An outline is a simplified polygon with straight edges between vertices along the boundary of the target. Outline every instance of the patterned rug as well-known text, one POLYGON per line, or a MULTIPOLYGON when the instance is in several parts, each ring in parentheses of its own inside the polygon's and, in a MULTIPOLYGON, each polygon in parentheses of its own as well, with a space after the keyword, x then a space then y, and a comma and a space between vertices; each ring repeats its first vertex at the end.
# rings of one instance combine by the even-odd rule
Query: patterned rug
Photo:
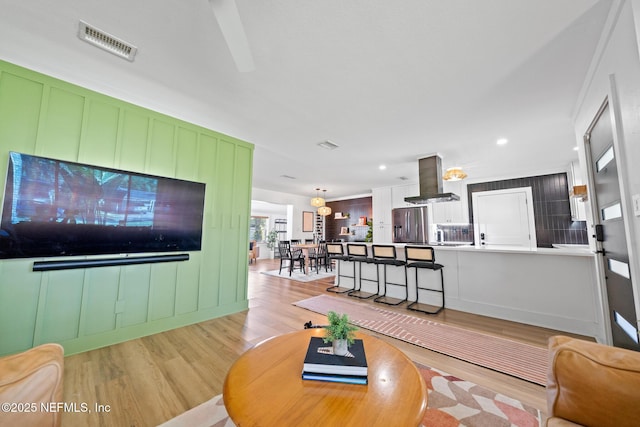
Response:
MULTIPOLYGON (((540 411, 519 401, 497 393, 473 383, 459 379, 444 372, 418 364, 416 364, 425 380, 428 390, 428 407, 422 423, 423 427, 539 427, 541 418, 540 411)), ((206 402, 164 423, 160 427, 231 427, 236 426, 229 418, 224 406, 221 394, 206 402)))
POLYGON ((281 274, 278 273, 278 270, 262 271, 260 272, 263 274, 277 277, 301 282, 308 282, 323 279, 335 277, 335 272, 325 272, 321 270, 318 274, 314 271, 310 271, 308 275, 300 272, 299 270, 292 272, 290 277, 287 268, 283 268, 281 274))
POLYGON ((423 420, 423 427, 455 427, 459 426, 476 427, 538 427, 542 424, 540 411, 519 401, 435 369, 416 364, 421 372, 428 389, 428 405, 426 414, 423 420))
POLYGON ((293 303, 295 305, 324 315, 330 310, 348 314, 352 323, 362 328, 370 330, 414 344, 421 347, 541 385, 546 385, 547 359, 547 349, 511 340, 438 323, 425 319, 380 308, 370 305, 353 301, 352 298, 321 295, 293 303))

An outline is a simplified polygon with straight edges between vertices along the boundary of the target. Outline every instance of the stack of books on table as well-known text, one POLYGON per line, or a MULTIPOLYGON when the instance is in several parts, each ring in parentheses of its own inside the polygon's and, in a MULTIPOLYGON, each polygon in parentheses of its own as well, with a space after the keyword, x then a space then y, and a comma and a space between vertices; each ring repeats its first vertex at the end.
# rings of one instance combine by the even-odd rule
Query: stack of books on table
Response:
POLYGON ((368 384, 367 377, 368 371, 366 357, 362 340, 356 340, 349 348, 349 352, 354 357, 331 355, 331 344, 324 343, 323 339, 318 337, 311 337, 310 343, 308 348, 303 367, 302 378, 306 380, 312 380, 345 383, 356 384, 368 384))

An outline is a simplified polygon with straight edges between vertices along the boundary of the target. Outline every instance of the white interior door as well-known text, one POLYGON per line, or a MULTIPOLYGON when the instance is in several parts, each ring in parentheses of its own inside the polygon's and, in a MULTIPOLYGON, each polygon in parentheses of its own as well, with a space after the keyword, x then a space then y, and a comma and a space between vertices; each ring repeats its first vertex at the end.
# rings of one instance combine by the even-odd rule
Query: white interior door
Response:
POLYGON ((524 187, 511 189, 480 192, 474 192, 472 196, 474 221, 474 236, 476 246, 507 247, 535 248, 537 244, 536 240, 531 187, 524 187))

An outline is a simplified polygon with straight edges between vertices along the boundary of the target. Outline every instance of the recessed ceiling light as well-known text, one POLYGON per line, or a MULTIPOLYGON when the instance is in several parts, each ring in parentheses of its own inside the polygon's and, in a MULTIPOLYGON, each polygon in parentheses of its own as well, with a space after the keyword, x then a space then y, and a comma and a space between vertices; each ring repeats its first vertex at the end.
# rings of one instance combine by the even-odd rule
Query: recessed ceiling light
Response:
POLYGON ((578 151, 579 149, 578 145, 577 147, 576 145, 573 149, 574 151, 578 151))
POLYGON ((497 145, 504 145, 508 143, 508 140, 505 138, 501 138, 496 141, 497 145))
POLYGON ((387 168, 386 165, 383 164, 379 166, 379 170, 385 170, 387 168))

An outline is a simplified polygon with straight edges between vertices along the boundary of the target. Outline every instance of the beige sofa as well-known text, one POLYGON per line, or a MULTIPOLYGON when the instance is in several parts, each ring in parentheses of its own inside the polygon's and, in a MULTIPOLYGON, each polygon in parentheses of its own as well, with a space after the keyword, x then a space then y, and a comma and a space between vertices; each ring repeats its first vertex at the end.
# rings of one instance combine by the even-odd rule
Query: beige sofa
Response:
POLYGON ((640 353, 557 335, 549 340, 549 368, 547 381, 548 427, 582 426, 615 427, 640 426, 640 353))
POLYGON ((0 402, 3 406, 0 412, 0 426, 15 426, 26 427, 34 426, 60 427, 62 411, 52 404, 63 403, 63 387, 64 349, 59 344, 44 344, 18 354, 11 355, 0 358, 0 402))

